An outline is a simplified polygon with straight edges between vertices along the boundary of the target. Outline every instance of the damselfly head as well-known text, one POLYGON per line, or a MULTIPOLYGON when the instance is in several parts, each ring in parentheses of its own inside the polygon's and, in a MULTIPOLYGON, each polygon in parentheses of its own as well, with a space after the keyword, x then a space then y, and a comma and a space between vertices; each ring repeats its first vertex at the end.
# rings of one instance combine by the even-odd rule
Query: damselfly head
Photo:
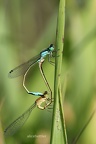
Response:
POLYGON ((55 50, 54 49, 54 45, 52 44, 50 44, 49 49, 51 51, 55 50))

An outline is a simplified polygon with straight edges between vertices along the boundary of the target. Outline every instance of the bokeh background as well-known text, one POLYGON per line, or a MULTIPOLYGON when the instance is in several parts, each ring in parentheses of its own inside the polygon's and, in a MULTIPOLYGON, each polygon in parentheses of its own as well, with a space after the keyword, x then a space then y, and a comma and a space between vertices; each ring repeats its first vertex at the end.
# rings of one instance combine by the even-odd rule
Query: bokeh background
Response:
MULTIPOLYGON (((24 89, 22 85, 23 76, 13 79, 8 79, 8 72, 13 68, 26 61, 34 56, 47 47, 52 43, 55 45, 56 31, 58 9, 59 1, 57 0, 13 0, 0 0, 0 144, 39 144, 49 144, 50 138, 52 118, 52 109, 51 112, 47 110, 42 111, 36 108, 32 112, 30 117, 26 123, 14 136, 6 138, 3 135, 3 131, 8 125, 28 108, 32 104, 33 104, 37 97, 32 96, 27 94, 24 89)), ((66 3, 65 13, 66 15, 65 32, 64 43, 63 62, 62 67, 62 95, 65 97, 64 102, 64 107, 68 139, 69 144, 71 144, 73 140, 82 128, 89 118, 96 106, 96 2, 95 0, 89 1, 91 0, 67 0, 66 3), (65 84, 66 86, 66 93, 65 90, 65 84), (67 82, 64 80, 67 79, 67 82)), ((38 65, 37 65, 27 74, 26 85, 30 91, 37 91, 44 92, 46 88, 39 72, 38 65)), ((80 144, 96 144, 96 114, 95 114, 80 138, 77 143, 80 144)), ((43 66, 45 74, 53 91, 54 83, 54 67, 48 63, 47 58, 43 66)))

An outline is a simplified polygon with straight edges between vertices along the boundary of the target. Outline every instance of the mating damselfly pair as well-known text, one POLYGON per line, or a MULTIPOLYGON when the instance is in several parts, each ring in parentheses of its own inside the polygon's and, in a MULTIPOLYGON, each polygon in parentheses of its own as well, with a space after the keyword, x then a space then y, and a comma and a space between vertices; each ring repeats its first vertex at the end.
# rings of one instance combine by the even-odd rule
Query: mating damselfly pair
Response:
POLYGON ((42 51, 36 56, 24 63, 18 66, 9 72, 8 76, 11 78, 14 78, 23 74, 24 75, 23 80, 23 85, 24 89, 28 92, 26 93, 36 96, 40 96, 28 109, 27 111, 26 111, 14 121, 7 127, 4 131, 5 136, 9 136, 15 134, 20 127, 23 126, 26 121, 30 115, 32 111, 36 106, 40 109, 42 110, 49 106, 52 102, 52 91, 45 76, 42 66, 42 65, 44 61, 46 56, 48 56, 48 60, 51 64, 50 58, 52 57, 53 50, 54 52, 54 47, 52 43, 48 48, 42 51), (48 90, 43 93, 39 92, 30 92, 25 85, 25 82, 26 76, 31 67, 35 65, 37 63, 38 63, 41 75, 48 90), (42 106, 42 103, 44 103, 44 106, 42 106))

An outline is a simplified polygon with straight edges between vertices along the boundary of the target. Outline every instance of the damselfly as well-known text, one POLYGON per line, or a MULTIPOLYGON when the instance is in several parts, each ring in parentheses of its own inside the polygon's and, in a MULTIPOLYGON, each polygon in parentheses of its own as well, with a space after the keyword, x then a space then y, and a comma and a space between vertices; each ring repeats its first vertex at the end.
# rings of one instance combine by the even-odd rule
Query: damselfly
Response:
POLYGON ((42 64, 44 61, 46 56, 48 55, 48 60, 50 63, 50 57, 51 57, 54 50, 53 44, 52 43, 49 47, 41 52, 39 53, 41 54, 39 54, 28 61, 18 66, 9 72, 8 76, 11 78, 13 78, 21 75, 24 74, 23 85, 23 86, 29 95, 30 94, 37 96, 43 96, 43 93, 37 92, 31 92, 26 88, 25 83, 25 79, 27 74, 31 67, 37 63, 39 63, 39 66, 40 72, 47 87, 50 93, 52 93, 51 89, 48 83, 43 71, 42 64))
POLYGON ((4 131, 4 135, 7 136, 11 136, 15 134, 24 124, 29 117, 32 111, 36 106, 40 109, 43 110, 47 107, 48 107, 48 106, 50 102, 50 100, 47 96, 47 95, 48 94, 46 90, 43 95, 41 96, 43 97, 40 97, 36 100, 34 104, 33 104, 20 116, 7 127, 4 131), (44 106, 41 105, 44 104, 44 106))

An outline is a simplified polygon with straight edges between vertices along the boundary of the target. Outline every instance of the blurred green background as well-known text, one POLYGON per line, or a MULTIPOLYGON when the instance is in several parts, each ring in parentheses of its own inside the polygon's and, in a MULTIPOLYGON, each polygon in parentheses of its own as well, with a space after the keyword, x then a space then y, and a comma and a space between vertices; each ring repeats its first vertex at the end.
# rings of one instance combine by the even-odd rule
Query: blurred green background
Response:
MULTIPOLYGON (((55 44, 58 7, 59 1, 53 0, 54 1, 48 0, 1 0, 0 3, 0 144, 8 143, 9 144, 49 144, 50 139, 52 116, 52 112, 48 112, 47 110, 42 111, 38 109, 34 109, 30 117, 24 126, 13 136, 5 139, 3 135, 3 131, 8 125, 28 108, 32 104, 33 104, 37 97, 32 96, 27 94, 24 89, 22 85, 22 76, 15 79, 8 79, 8 73, 11 69, 20 64, 26 61, 36 55, 41 51, 47 47, 52 43, 55 44)), ((82 128, 88 119, 95 108, 96 102, 96 40, 96 1, 84 0, 66 0, 66 8, 65 12, 66 16, 65 32, 64 43, 64 49, 62 71, 62 94, 64 97, 65 77, 67 77, 66 90, 64 103, 64 107, 67 129, 68 140, 69 144, 82 128)), ((38 66, 35 66, 29 73, 26 80, 26 84, 30 91, 38 91, 43 92, 47 90, 40 75, 39 71, 38 66)), ((96 114, 93 118, 80 138, 78 144, 96 144, 96 114)), ((47 78, 50 85, 53 91, 54 73, 54 67, 47 62, 47 59, 43 67, 47 78)))

